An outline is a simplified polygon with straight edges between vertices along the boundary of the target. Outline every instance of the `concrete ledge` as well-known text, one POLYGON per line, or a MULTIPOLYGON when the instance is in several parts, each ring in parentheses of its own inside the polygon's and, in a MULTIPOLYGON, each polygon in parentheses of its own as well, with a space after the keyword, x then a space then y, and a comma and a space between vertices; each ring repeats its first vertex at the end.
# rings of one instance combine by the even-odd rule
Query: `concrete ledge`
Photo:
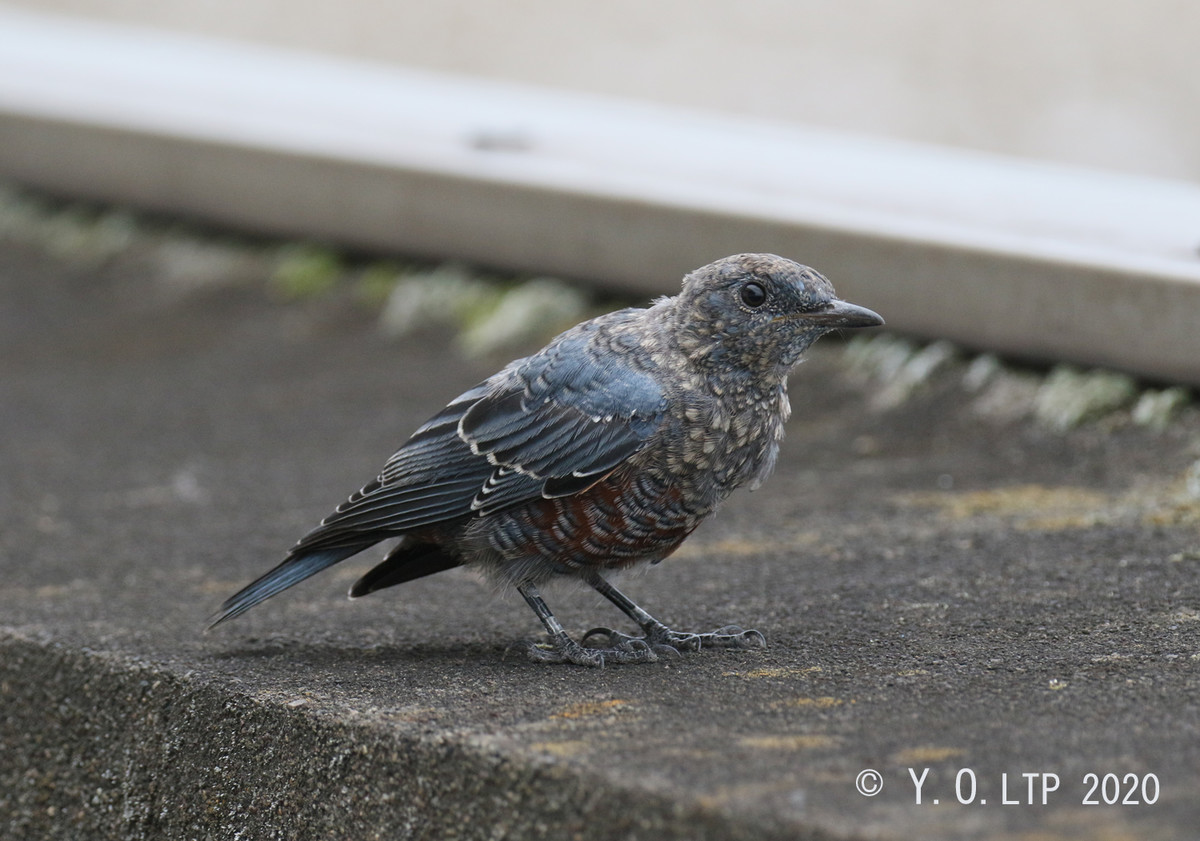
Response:
POLYGON ((0 765, 0 813, 7 838, 222 838, 388 838, 763 839, 796 837, 744 820, 735 825, 720 814, 645 791, 614 788, 606 779, 571 771, 552 761, 527 761, 488 745, 486 738, 408 727, 354 725, 339 717, 257 700, 208 680, 47 641, 36 641, 0 628, 0 680, 6 709, 0 724, 5 753, 0 765))
POLYGON ((842 293, 880 310, 895 329, 1031 358, 1064 359, 1125 369, 1149 377, 1200 383, 1200 257, 1200 188, 1186 184, 1083 171, 806 130, 789 126, 436 75, 153 31, 0 9, 0 172, 25 182, 69 193, 160 208, 287 235, 327 238, 366 248, 465 258, 508 268, 595 279, 644 292, 665 290, 667 281, 717 256, 745 250, 773 250, 811 262, 833 277, 842 293))
MULTIPOLYGON (((968 391, 968 365, 948 357, 904 400, 848 375, 835 339, 823 341, 791 378, 794 417, 774 477, 757 494, 739 493, 670 560, 622 584, 661 619, 694 631, 738 621, 767 635, 767 650, 706 651, 636 668, 546 668, 506 654, 506 645, 540 631, 518 595, 497 593, 465 570, 447 571, 362 600, 345 600, 346 588, 378 555, 353 558, 206 636, 203 621, 224 597, 275 561, 300 534, 364 481, 411 430, 502 361, 463 360, 434 330, 389 342, 344 287, 289 306, 270 300, 259 283, 217 278, 183 292, 155 260, 133 248, 100 265, 63 262, 8 242, 0 250, 0 574, 0 837, 99 838, 761 838, 994 839, 1020 837, 1191 839, 1200 819, 1200 733, 1194 706, 1200 687, 1198 409, 1184 406, 1158 430, 1132 423, 1130 408, 1064 433, 986 409, 1028 386, 1029 374, 1000 371, 968 391), (1088 773, 1151 775, 1161 785, 1152 803, 1110 808, 1084 807, 1088 773), (1062 786, 1049 802, 1002 806, 1005 779, 1012 800, 1024 772, 1057 774, 1062 786), (980 804, 958 805, 953 786, 963 767, 978 775, 980 804), (867 768, 886 780, 877 797, 860 795, 854 781, 867 768), (910 779, 928 769, 925 803, 917 804, 910 779)), ((558 586, 546 596, 571 632, 621 620, 597 595, 558 586)))

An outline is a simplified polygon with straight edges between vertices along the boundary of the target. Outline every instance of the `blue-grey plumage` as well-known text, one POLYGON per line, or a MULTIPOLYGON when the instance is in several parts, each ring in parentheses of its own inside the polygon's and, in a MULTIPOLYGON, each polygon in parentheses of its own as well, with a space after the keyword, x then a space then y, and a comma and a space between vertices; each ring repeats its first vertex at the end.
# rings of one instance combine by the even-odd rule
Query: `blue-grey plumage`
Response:
POLYGON ((295 545, 283 562, 225 602, 212 624, 229 619, 328 566, 388 538, 402 538, 386 557, 351 588, 354 597, 462 564, 473 564, 520 591, 550 633, 550 644, 528 647, 533 659, 589 665, 649 661, 681 647, 766 644, 763 635, 731 626, 709 634, 682 634, 665 627, 609 584, 600 572, 665 559, 736 487, 760 484, 773 468, 788 417, 787 376, 806 349, 826 331, 883 324, 878 314, 837 299, 829 282, 814 270, 773 254, 742 254, 717 261, 686 276, 681 292, 643 309, 625 309, 582 323, 556 337, 541 351, 514 362, 454 400, 422 427, 388 460, 381 472, 295 545), (607 648, 587 648, 567 635, 538 594, 538 584, 561 574, 580 577, 631 617, 646 634, 636 639, 605 628, 588 633, 608 638, 607 648))

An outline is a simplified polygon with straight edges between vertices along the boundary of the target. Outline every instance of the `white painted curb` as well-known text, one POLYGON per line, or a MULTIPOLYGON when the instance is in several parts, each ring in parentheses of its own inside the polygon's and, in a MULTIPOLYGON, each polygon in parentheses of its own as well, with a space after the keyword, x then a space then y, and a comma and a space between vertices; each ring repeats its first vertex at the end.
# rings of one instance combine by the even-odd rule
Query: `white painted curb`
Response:
POLYGON ((771 250, 812 264, 830 276, 843 296, 881 312, 894 329, 1016 355, 1110 366, 1161 379, 1200 382, 1200 186, 1068 168, 625 101, 441 75, 0 7, 0 176, 76 195, 181 212, 288 236, 316 237, 372 249, 464 258, 495 266, 600 280, 645 294, 672 290, 683 273, 713 258, 738 251, 771 250))

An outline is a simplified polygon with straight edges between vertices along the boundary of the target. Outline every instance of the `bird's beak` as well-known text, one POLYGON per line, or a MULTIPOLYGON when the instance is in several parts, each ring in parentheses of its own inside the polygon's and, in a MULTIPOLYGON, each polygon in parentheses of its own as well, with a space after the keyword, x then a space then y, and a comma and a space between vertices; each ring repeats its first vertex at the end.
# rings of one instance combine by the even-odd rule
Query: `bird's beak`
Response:
POLYGON ((854 328, 879 326, 885 324, 884 319, 872 310, 854 304, 839 300, 833 300, 823 309, 813 312, 806 313, 801 317, 805 320, 816 323, 823 327, 834 328, 854 328))

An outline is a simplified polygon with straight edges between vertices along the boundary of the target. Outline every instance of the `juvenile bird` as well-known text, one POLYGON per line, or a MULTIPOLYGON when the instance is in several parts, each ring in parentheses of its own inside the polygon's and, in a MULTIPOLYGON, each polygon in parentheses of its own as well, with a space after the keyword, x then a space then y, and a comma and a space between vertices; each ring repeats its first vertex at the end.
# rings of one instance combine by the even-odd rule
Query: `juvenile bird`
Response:
POLYGON ((737 486, 761 484, 774 467, 788 414, 787 377, 805 350, 826 331, 883 324, 876 312, 838 300, 829 281, 813 269, 771 254, 741 254, 722 259, 688 274, 678 295, 594 318, 560 334, 538 353, 516 361, 460 396, 418 429, 372 479, 297 543, 281 563, 227 600, 213 618, 213 627, 334 564, 390 537, 400 542, 350 589, 351 598, 465 564, 477 566, 520 592, 550 634, 548 644, 526 644, 531 659, 592 666, 655 661, 660 655, 707 646, 753 647, 766 645, 762 634, 731 625, 701 635, 670 630, 610 584, 601 573, 666 558, 737 486), (568 635, 543 600, 537 587, 560 575, 581 578, 639 625, 644 636, 632 637, 608 628, 592 629, 578 642, 568 635), (603 647, 583 646, 592 636, 603 637, 603 647))

